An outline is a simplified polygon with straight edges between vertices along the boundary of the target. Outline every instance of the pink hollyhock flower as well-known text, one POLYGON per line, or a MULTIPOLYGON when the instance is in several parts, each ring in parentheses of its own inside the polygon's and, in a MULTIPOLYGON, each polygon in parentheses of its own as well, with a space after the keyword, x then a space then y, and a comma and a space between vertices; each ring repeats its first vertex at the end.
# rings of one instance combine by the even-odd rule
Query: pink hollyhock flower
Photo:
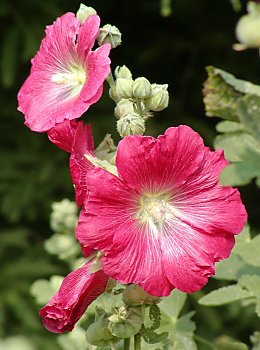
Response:
POLYGON ((76 234, 80 242, 105 253, 101 260, 106 274, 124 284, 131 283, 137 284, 150 294, 157 296, 167 296, 174 287, 189 293, 199 290, 207 283, 208 277, 214 275, 214 263, 228 257, 235 242, 234 235, 240 233, 247 219, 247 215, 237 190, 230 187, 223 187, 218 182, 220 172, 228 163, 224 158, 222 150, 212 152, 209 148, 204 146, 202 138, 188 126, 179 126, 168 130, 156 139, 148 136, 127 136, 119 143, 116 161, 119 178, 100 168, 88 169, 86 182, 88 189, 87 210, 82 209, 76 234))
POLYGON ((99 31, 100 20, 97 15, 92 15, 80 26, 80 22, 73 13, 66 13, 55 21, 53 25, 47 26, 46 31, 46 36, 42 41, 40 48, 38 52, 32 61, 32 66, 30 75, 23 85, 18 94, 19 109, 25 116, 25 124, 33 131, 43 132, 48 130, 67 119, 72 120, 78 118, 89 108, 91 104, 95 103, 102 95, 103 83, 110 71, 110 60, 108 56, 110 51, 110 44, 105 44, 94 51, 91 51, 99 31))
POLYGON ((104 292, 108 281, 108 278, 102 270, 92 273, 89 271, 92 264, 91 260, 82 267, 72 272, 65 277, 58 292, 54 296, 40 311, 40 315, 44 325, 47 330, 56 333, 61 333, 73 330, 75 324, 83 314, 87 308, 98 296, 104 292))

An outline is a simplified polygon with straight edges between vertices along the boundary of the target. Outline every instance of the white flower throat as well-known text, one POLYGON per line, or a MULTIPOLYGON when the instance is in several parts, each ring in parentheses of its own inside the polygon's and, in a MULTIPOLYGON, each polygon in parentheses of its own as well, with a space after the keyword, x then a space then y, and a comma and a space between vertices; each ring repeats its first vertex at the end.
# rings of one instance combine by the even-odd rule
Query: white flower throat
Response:
POLYGON ((81 89, 85 83, 86 79, 86 72, 84 68, 82 67, 74 67, 67 70, 68 71, 60 72, 55 74, 51 77, 51 81, 56 84, 65 86, 73 91, 73 93, 79 93, 81 89))
POLYGON ((157 234, 162 230, 165 223, 170 220, 174 217, 174 208, 171 203, 170 196, 167 192, 162 194, 148 194, 144 195, 140 198, 139 207, 137 212, 136 217, 141 224, 148 224, 150 229, 157 234))

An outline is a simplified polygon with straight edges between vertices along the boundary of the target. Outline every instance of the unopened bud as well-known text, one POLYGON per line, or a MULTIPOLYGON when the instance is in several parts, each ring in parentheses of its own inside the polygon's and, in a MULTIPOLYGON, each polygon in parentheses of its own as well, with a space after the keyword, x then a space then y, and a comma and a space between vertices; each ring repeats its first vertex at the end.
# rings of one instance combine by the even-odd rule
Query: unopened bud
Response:
POLYGON ((131 98, 133 94, 133 81, 129 79, 122 78, 118 78, 116 81, 116 95, 120 97, 121 98, 131 98))
POLYGON ((111 48, 115 48, 120 45, 122 41, 121 38, 121 33, 118 28, 109 24, 106 24, 104 27, 100 28, 99 34, 97 39, 100 46, 104 44, 105 43, 109 43, 111 44, 111 48))
POLYGON ((147 304, 159 303, 161 300, 159 297, 153 296, 144 291, 140 286, 134 284, 130 284, 132 285, 127 286, 125 290, 123 291, 122 296, 124 303, 131 306, 136 306, 140 305, 147 304))
POLYGON ((249 15, 242 16, 238 22, 236 28, 236 35, 239 42, 243 44, 245 47, 249 48, 260 47, 260 14, 247 14, 249 15))
POLYGON ((83 4, 80 4, 79 10, 77 11, 76 16, 79 21, 80 21, 82 25, 86 19, 90 16, 92 15, 96 15, 97 14, 94 8, 87 6, 83 4))
POLYGON ((138 99, 144 99, 150 97, 152 92, 152 87, 150 83, 147 79, 143 77, 136 78, 133 84, 133 95, 138 99))
POLYGON ((132 113, 125 116, 126 117, 120 118, 117 122, 117 129, 119 133, 122 138, 129 135, 134 135, 138 134, 142 135, 144 133, 145 129, 145 123, 143 119, 137 114, 136 113, 132 113))
POLYGON ((157 84, 153 84, 152 87, 152 96, 147 99, 146 98, 145 104, 147 108, 148 109, 154 111, 160 111, 168 107, 169 101, 169 94, 167 90, 168 86, 167 84, 161 85, 157 84))
POLYGON ((131 114, 134 113, 134 105, 132 101, 126 99, 121 99, 115 108, 114 111, 115 117, 119 119, 127 115, 127 114, 131 114))
POLYGON ((132 74, 130 70, 124 65, 125 66, 119 67, 121 66, 116 67, 115 72, 115 77, 118 78, 132 79, 132 74))
POLYGON ((119 339, 112 335, 112 334, 108 328, 109 322, 107 317, 105 314, 98 319, 98 320, 91 324, 87 330, 86 335, 87 341, 91 344, 97 346, 106 346, 110 341, 112 342, 119 339))

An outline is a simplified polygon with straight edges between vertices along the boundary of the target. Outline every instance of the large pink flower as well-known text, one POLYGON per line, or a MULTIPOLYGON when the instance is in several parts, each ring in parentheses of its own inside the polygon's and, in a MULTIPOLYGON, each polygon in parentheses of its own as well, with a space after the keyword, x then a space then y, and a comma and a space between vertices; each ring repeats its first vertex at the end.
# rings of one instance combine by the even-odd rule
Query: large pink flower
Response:
POLYGON ((87 308, 98 296, 104 292, 108 281, 108 276, 106 276, 102 270, 92 273, 89 271, 92 264, 91 260, 82 267, 68 274, 63 281, 59 290, 51 300, 40 311, 40 315, 42 318, 43 323, 46 329, 55 333, 61 333, 73 330, 75 324, 83 314, 87 308))
POLYGON ((238 191, 230 187, 223 187, 218 182, 220 172, 228 163, 225 159, 221 150, 213 152, 203 144, 202 138, 188 126, 179 126, 168 130, 156 139, 152 137, 138 135, 125 137, 119 144, 116 161, 119 177, 113 175, 100 168, 89 169, 86 174, 86 180, 88 191, 87 206, 81 212, 77 229, 77 237, 82 244, 104 252, 102 263, 105 273, 124 284, 135 283, 139 285, 148 293, 158 296, 167 296, 173 288, 190 293, 198 290, 206 284, 209 276, 214 275, 214 263, 228 257, 234 244, 234 235, 241 231, 247 219, 247 215, 238 191))
POLYGON ((100 18, 96 15, 91 16, 81 25, 73 13, 66 13, 55 21, 53 25, 47 26, 46 31, 46 36, 42 41, 40 48, 38 52, 32 61, 32 66, 30 75, 23 85, 18 94, 19 110, 25 114, 25 124, 34 131, 43 132, 48 130, 67 119, 71 120, 79 117, 94 103, 101 97, 103 87, 103 83, 110 70, 110 60, 108 56, 110 51, 110 44, 105 44, 94 51, 91 50, 99 31, 100 18))

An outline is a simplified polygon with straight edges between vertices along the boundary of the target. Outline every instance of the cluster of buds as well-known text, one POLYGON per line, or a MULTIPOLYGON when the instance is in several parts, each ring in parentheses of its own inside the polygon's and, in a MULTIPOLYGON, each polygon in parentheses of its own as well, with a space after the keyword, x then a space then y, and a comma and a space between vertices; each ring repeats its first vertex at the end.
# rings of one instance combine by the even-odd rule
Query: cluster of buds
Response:
POLYGON ((86 335, 88 342, 93 345, 100 346, 104 346, 110 343, 116 343, 121 339, 130 338, 140 332, 145 317, 144 311, 146 307, 151 307, 152 305, 160 302, 161 298, 153 296, 147 293, 140 287, 138 285, 130 284, 124 290, 122 296, 124 303, 124 305, 120 307, 113 307, 111 312, 107 312, 101 308, 96 308, 96 321, 87 329, 86 335))
MULTIPOLYGON (((97 39, 99 46, 101 46, 106 43, 109 43, 111 46, 111 48, 115 48, 120 45, 122 41, 121 38, 122 37, 121 33, 117 27, 109 24, 105 24, 99 31, 99 34, 97 39)), ((95 9, 91 7, 81 4, 79 9, 76 15, 80 21, 82 25, 88 17, 92 15, 96 15, 97 14, 95 9)))
POLYGON ((117 67, 115 71, 115 82, 113 79, 113 85, 110 80, 110 97, 116 102, 116 106, 114 110, 115 117, 118 119, 117 125, 117 129, 121 137, 127 136, 128 135, 143 134, 145 130, 145 121, 152 115, 150 111, 160 111, 166 108, 169 102, 168 85, 151 84, 145 77, 139 77, 134 80, 130 71, 125 65, 121 67, 117 67))

